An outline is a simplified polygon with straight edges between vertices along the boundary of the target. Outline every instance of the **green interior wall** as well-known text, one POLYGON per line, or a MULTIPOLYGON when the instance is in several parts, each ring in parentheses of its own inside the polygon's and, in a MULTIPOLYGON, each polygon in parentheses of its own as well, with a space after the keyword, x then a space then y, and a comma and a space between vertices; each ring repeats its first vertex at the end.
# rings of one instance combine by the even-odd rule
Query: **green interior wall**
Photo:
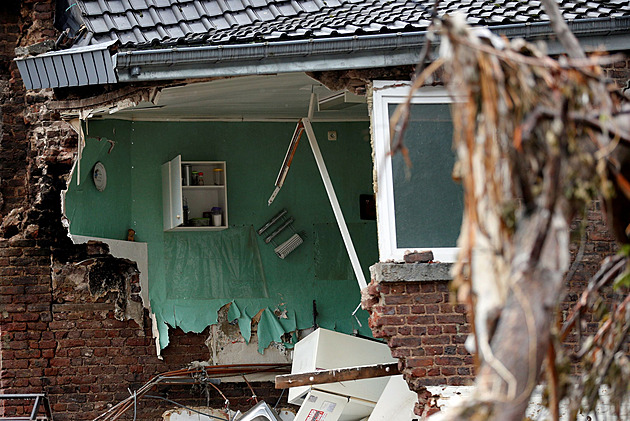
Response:
MULTIPOLYGON (((360 301, 360 294, 306 135, 302 138, 283 188, 270 208, 267 203, 294 128, 293 123, 170 122, 90 121, 89 134, 82 162, 82 182, 78 189, 73 183, 67 195, 67 211, 73 234, 94 235, 124 239, 128 227, 136 230, 136 241, 148 242, 151 309, 156 313, 162 348, 169 342, 165 323, 198 333, 216 321, 218 308, 233 300, 239 308, 239 323, 266 308, 286 310, 289 318, 278 321, 282 326, 259 324, 259 338, 276 340, 279 329, 304 328, 312 326, 312 301, 316 300, 319 326, 348 333, 357 328, 361 334, 370 335, 365 311, 358 311, 361 328, 351 315, 360 301), (240 293, 225 287, 220 295, 238 295, 210 297, 194 291, 208 291, 206 280, 187 280, 187 286, 164 263, 182 249, 174 244, 186 244, 191 264, 202 262, 204 249, 221 244, 226 253, 243 253, 244 248, 230 247, 232 239, 250 235, 284 207, 295 219, 294 228, 306 234, 305 242, 283 261, 273 253, 273 246, 254 234, 253 245, 258 251, 262 268, 261 280, 251 284, 252 291, 240 293), (181 154, 183 160, 226 160, 228 196, 229 230, 215 232, 164 232, 162 227, 161 164, 181 154), (105 193, 97 192, 87 174, 98 159, 107 166, 109 182, 105 193), (115 140, 116 145, 111 154, 107 154, 108 143, 96 140, 97 137, 115 140), (114 215, 108 214, 107 209, 115 209, 114 215), (98 217, 90 216, 95 211, 98 217)), ((367 280, 369 266, 378 260, 376 229, 375 221, 362 221, 359 217, 359 195, 372 193, 372 165, 368 123, 320 123, 313 126, 367 280), (338 140, 333 142, 327 140, 327 130, 337 130, 338 140)), ((229 274, 221 282, 230 284, 229 274)))
MULTIPOLYGON (((76 234, 106 238, 127 239, 127 231, 131 223, 131 144, 129 131, 126 123, 113 122, 107 131, 86 139, 86 145, 82 152, 82 159, 77 164, 81 169, 74 168, 70 186, 66 195, 66 215, 73 225, 79 231, 70 231, 76 234), (99 161, 105 165, 107 172, 107 187, 102 193, 97 190, 92 180, 92 171, 94 164, 99 161), (108 140, 114 141, 113 147, 108 140), (76 184, 78 175, 80 183, 76 184)), ((91 127, 83 127, 91 131, 91 127)))

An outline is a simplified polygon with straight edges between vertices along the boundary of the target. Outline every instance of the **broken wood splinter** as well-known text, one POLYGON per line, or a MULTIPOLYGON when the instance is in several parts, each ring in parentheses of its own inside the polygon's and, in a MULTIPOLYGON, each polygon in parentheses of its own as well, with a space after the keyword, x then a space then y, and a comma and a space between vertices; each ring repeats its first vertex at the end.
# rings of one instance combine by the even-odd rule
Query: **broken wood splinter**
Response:
POLYGON ((391 376, 400 374, 397 363, 389 363, 385 364, 379 364, 344 368, 340 368, 310 372, 281 375, 275 377, 275 389, 284 389, 294 387, 339 382, 344 381, 364 379, 391 376))

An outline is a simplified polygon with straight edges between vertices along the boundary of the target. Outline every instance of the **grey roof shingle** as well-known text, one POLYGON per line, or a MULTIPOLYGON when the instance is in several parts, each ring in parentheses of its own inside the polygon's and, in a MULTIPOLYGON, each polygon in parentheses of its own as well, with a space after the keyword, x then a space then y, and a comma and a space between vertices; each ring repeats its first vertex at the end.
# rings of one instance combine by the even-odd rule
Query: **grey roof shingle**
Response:
MULTIPOLYGON (((239 43, 320 37, 426 30, 429 24, 433 1, 407 0, 107 0, 83 0, 78 2, 84 21, 92 36, 79 41, 78 45, 100 43, 111 40, 120 40, 123 46, 141 47, 159 43, 168 45, 197 43, 212 44, 239 43)), ((470 24, 493 25, 512 24, 548 20, 539 1, 511 0, 442 0, 439 6, 439 14, 464 12, 470 24)), ((564 16, 570 20, 630 16, 630 0, 606 0, 602 1, 576 0, 559 0, 564 16)))

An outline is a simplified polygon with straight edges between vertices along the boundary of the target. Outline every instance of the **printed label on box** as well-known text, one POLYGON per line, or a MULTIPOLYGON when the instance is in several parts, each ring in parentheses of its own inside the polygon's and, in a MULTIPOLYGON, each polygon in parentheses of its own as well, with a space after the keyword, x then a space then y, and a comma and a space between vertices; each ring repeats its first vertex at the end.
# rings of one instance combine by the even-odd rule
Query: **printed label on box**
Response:
POLYGON ((322 421, 326 418, 326 413, 315 409, 311 409, 311 410, 305 421, 322 421))

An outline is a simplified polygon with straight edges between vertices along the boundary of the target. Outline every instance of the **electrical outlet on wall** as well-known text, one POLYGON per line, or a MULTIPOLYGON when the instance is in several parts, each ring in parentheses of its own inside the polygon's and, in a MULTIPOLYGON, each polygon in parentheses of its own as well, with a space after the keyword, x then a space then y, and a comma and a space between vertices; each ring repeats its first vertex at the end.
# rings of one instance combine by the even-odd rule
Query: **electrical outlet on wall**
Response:
POLYGON ((327 137, 329 141, 336 141, 337 139, 337 132, 335 131, 328 131, 328 133, 327 137))

